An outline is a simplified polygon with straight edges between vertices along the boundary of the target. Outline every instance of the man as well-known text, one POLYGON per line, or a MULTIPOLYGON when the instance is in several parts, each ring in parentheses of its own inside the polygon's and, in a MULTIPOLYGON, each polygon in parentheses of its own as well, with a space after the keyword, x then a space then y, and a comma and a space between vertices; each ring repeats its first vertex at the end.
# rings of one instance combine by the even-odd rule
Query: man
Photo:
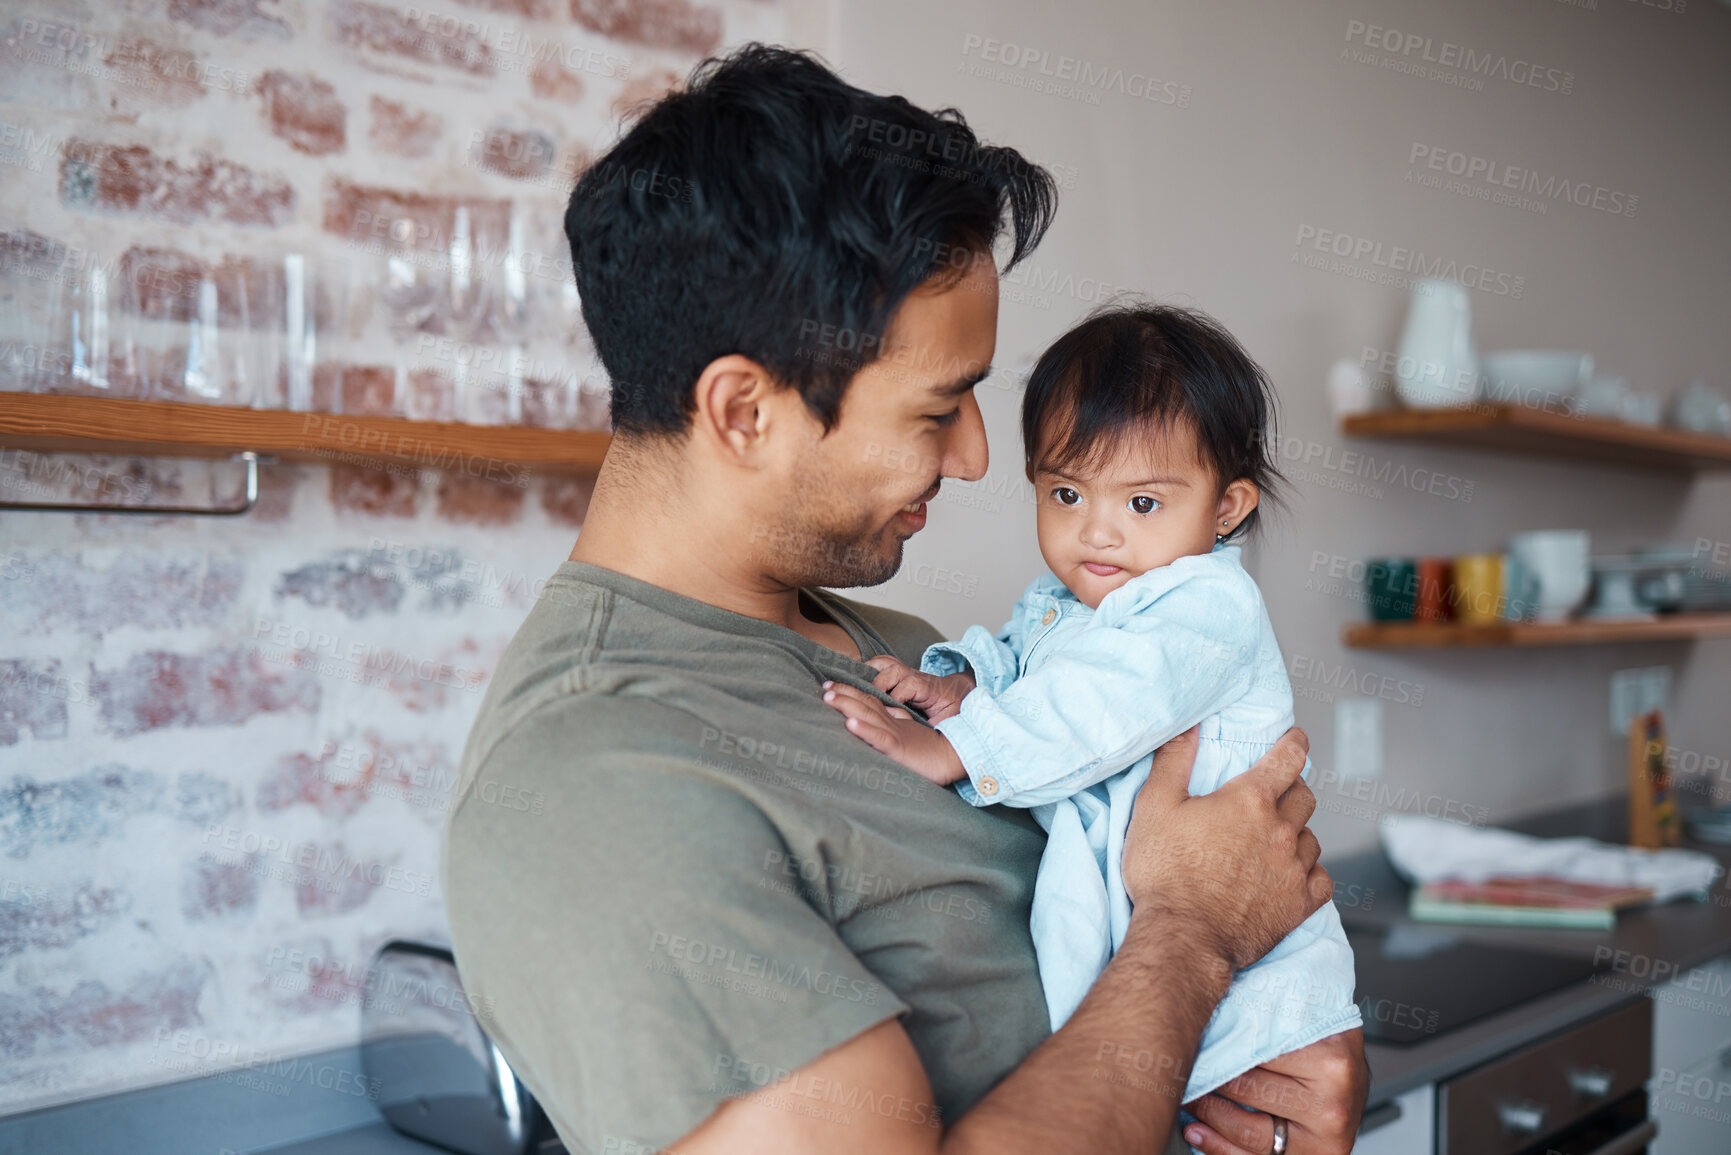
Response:
MULTIPOLYGON (((1296 730, 1252 771, 1204 799, 1185 796, 1194 738, 1170 743, 1140 797, 1123 864, 1136 909, 1125 945, 1064 1029, 1050 1035, 1026 919, 1043 836, 1024 812, 974 808, 873 753, 820 698, 829 681, 871 690, 874 655, 913 661, 939 635, 922 621, 823 592, 887 581, 945 477, 979 479, 988 459, 974 388, 995 351, 998 272, 990 254, 1008 222, 1011 265, 1036 245, 1054 209, 1051 178, 1010 150, 981 146, 961 119, 853 89, 808 57, 757 46, 701 68, 689 88, 654 106, 576 187, 566 219, 586 319, 612 378, 614 435, 579 542, 506 652, 469 740, 447 836, 444 883, 458 964, 487 1029, 578 1152, 1141 1152, 1176 1142, 1177 1101, 1206 1020, 1232 977, 1327 899, 1296 730)), ((1211 1154, 1348 1151, 1366 1090, 1356 1031, 1285 1056, 1196 1103, 1187 1138, 1211 1154)))

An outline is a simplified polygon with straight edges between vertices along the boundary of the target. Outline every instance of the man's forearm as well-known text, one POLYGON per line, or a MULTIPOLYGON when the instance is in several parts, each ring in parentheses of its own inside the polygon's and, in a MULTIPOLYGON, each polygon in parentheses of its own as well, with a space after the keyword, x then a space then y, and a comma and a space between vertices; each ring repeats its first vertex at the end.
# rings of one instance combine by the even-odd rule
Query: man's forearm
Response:
POLYGON ((1080 1150, 1103 1153, 1160 1150, 1170 1133, 1202 1032, 1232 979, 1229 965, 1198 947, 1194 938, 1157 924, 1151 915, 1133 917, 1123 945, 1072 1017, 989 1094, 949 1128, 941 1144, 944 1153, 1005 1153, 1080 1150))

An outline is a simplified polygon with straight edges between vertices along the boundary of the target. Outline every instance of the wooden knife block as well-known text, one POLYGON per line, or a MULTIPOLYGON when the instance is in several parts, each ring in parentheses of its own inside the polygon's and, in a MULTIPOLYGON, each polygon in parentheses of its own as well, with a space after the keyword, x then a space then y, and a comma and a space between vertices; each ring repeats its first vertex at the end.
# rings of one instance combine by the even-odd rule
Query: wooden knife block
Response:
POLYGON ((1661 711, 1656 710, 1631 718, 1628 735, 1629 819, 1629 845, 1651 849, 1679 846, 1681 840, 1681 825, 1670 774, 1665 766, 1665 739, 1661 711))

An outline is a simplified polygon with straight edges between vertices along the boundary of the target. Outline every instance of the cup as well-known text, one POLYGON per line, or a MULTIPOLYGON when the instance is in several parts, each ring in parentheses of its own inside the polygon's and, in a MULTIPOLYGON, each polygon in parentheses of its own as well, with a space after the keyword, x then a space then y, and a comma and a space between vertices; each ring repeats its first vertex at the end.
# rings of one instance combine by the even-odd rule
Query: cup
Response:
POLYGON ((1372 559, 1367 563, 1365 581, 1367 600, 1371 618, 1378 621, 1409 621, 1413 616, 1418 585, 1417 567, 1412 559, 1402 558, 1372 559))
POLYGON ((1486 625, 1501 621, 1506 611, 1504 588, 1504 557, 1500 554, 1484 553, 1458 556, 1453 559, 1452 569, 1453 581, 1449 600, 1458 621, 1471 625, 1486 625))
POLYGON ((1629 392, 1628 380, 1622 377, 1600 376, 1591 378, 1582 388, 1576 402, 1576 411, 1580 416, 1621 420, 1625 398, 1629 392))
POLYGON ((1672 403, 1670 417, 1675 427, 1695 432, 1731 436, 1731 401, 1725 394, 1711 388, 1703 381, 1697 379, 1679 393, 1672 403))
POLYGON ((1452 281, 1429 277, 1415 284, 1398 352, 1395 388, 1403 404, 1417 408, 1457 408, 1471 404, 1479 395, 1479 364, 1472 339, 1469 296, 1466 287, 1452 281))
POLYGON ((1536 617, 1539 588, 1538 576, 1528 566, 1522 557, 1512 553, 1504 557, 1503 587, 1504 617, 1511 621, 1527 621, 1536 617))
POLYGON ((1518 534, 1510 539, 1510 553, 1537 582, 1535 617, 1540 622, 1557 622, 1565 620, 1580 605, 1590 586, 1590 535, 1584 530, 1548 530, 1518 534))
POLYGON ((1418 621, 1443 622, 1449 619, 1451 606, 1448 598, 1452 567, 1449 559, 1430 557, 1419 559, 1417 567, 1417 590, 1413 617, 1418 621))

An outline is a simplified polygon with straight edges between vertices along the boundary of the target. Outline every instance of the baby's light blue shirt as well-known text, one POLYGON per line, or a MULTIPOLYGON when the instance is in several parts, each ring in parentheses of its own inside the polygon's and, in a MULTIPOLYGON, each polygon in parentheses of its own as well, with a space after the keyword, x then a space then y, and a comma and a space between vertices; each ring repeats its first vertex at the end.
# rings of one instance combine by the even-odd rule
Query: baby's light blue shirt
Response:
MULTIPOLYGON (((1049 572, 1031 583, 997 636, 975 625, 959 641, 935 644, 923 655, 922 670, 945 675, 971 669, 978 688, 964 699, 958 714, 937 724, 968 771, 957 791, 971 804, 1027 807, 1049 834, 1033 898, 1032 931, 1053 1030, 1069 1018, 1125 936, 1131 907, 1121 874, 1122 851, 1133 799, 1148 775, 1155 748, 1200 723, 1200 743, 1189 792, 1206 794, 1248 768, 1294 723, 1290 683, 1262 598, 1235 545, 1219 545, 1210 554, 1185 557, 1133 578, 1090 609, 1049 572)), ((1182 1101, 1189 1101, 1248 1069, 1363 1022, 1354 1000, 1353 958, 1335 907, 1328 903, 1259 961, 1237 975, 1210 1022, 1182 1101)))

